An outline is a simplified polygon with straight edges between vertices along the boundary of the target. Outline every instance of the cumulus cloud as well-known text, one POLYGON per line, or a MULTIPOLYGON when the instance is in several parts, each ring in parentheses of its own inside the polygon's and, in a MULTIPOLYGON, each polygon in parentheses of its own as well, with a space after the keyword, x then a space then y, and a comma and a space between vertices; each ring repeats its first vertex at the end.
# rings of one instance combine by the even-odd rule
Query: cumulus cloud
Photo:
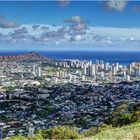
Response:
POLYGON ((80 35, 75 35, 71 37, 70 40, 71 41, 81 41, 82 40, 82 36, 80 35))
POLYGON ((76 23, 76 24, 84 22, 84 20, 82 20, 80 16, 74 16, 70 18, 64 20, 64 22, 69 23, 76 23))
POLYGON ((34 25, 32 26, 33 30, 35 30, 39 28, 39 25, 34 25))
POLYGON ((70 29, 76 31, 82 31, 87 29, 87 25, 84 23, 78 23, 80 24, 76 24, 70 25, 70 29))
POLYGON ((1 16, 0 19, 0 27, 3 28, 16 28, 20 26, 19 24, 14 21, 8 20, 3 16, 1 16))
POLYGON ((69 0, 58 0, 58 5, 61 7, 65 7, 69 4, 69 0))
POLYGON ((60 38, 64 36, 65 35, 61 32, 57 31, 51 31, 43 33, 41 35, 42 38, 46 37, 44 38, 54 38, 52 39, 57 38, 59 37, 60 38))
POLYGON ((29 33, 27 28, 25 27, 21 27, 23 28, 16 29, 8 33, 7 37, 7 41, 14 43, 21 42, 32 42, 32 36, 29 34, 27 33, 29 33))
POLYGON ((68 23, 69 28, 71 29, 69 30, 80 31, 85 30, 89 28, 87 26, 88 22, 84 20, 79 16, 74 16, 70 18, 64 20, 65 23, 68 23))
POLYGON ((107 46, 113 47, 114 45, 123 47, 128 45, 129 46, 133 46, 139 44, 140 40, 140 35, 139 37, 140 29, 140 28, 132 28, 102 27, 94 27, 92 26, 84 27, 88 25, 83 25, 83 23, 77 23, 75 24, 69 24, 61 26, 55 26, 51 25, 39 24, 22 25, 19 27, 15 29, 14 28, 10 28, 6 29, 0 28, 0 41, 3 42, 13 43, 17 44, 20 43, 26 43, 29 45, 37 45, 35 44, 45 45, 56 46, 54 45, 61 46, 71 44, 71 46, 76 44, 77 45, 83 44, 87 46, 107 46), (38 25, 40 26, 36 28, 38 29, 33 29, 34 25, 38 25))
POLYGON ((85 36, 87 29, 88 31, 87 22, 84 20, 79 16, 74 16, 72 17, 67 19, 66 18, 64 22, 69 24, 66 25, 68 26, 64 28, 65 34, 66 32, 68 37, 69 35, 70 41, 75 41, 84 40, 84 34, 85 36))
POLYGON ((14 34, 19 34, 17 35, 21 34, 25 34, 28 33, 28 32, 26 27, 22 27, 22 28, 15 30, 14 29, 14 34))
POLYGON ((93 40, 98 41, 99 41, 103 40, 107 37, 99 35, 94 35, 93 38, 93 40))
POLYGON ((93 38, 94 41, 99 42, 101 43, 112 44, 111 37, 107 36, 99 35, 94 35, 93 38))
POLYGON ((44 26, 40 28, 43 30, 49 30, 49 27, 46 27, 44 26))
POLYGON ((127 5, 128 1, 126 0, 107 0, 109 1, 105 1, 104 4, 106 10, 113 10, 120 11, 120 12, 124 10, 127 5))

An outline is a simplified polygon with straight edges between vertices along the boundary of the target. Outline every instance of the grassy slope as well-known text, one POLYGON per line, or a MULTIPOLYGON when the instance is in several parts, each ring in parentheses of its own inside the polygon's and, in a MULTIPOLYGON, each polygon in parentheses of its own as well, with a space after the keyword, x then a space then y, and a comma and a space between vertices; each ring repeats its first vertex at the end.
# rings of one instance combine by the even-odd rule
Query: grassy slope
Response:
POLYGON ((94 136, 90 138, 85 139, 88 140, 99 140, 97 139, 104 140, 140 140, 140 123, 136 123, 138 124, 134 124, 126 126, 125 126, 118 128, 116 128, 108 130, 103 131, 94 136))

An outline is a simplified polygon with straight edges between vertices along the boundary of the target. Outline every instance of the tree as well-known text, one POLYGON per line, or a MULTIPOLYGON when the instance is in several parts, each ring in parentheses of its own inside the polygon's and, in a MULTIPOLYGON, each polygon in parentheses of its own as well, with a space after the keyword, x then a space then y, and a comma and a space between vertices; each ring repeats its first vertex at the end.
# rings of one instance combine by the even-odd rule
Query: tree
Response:
POLYGON ((132 114, 131 113, 128 113, 124 114, 120 117, 117 119, 117 126, 121 126, 126 125, 131 123, 132 121, 131 122, 132 114))
POLYGON ((140 121, 140 112, 138 111, 134 111, 132 114, 132 119, 131 117, 132 122, 140 121))
POLYGON ((123 114, 127 113, 128 111, 128 102, 121 102, 115 109, 112 114, 113 114, 114 117, 118 117, 122 115, 123 114))

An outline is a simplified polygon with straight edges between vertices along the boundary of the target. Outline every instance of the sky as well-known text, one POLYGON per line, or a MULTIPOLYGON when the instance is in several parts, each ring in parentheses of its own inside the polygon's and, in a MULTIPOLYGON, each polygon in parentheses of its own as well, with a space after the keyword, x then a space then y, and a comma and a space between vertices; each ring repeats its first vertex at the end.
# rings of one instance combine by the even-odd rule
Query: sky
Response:
POLYGON ((129 51, 140 51, 140 1, 115 0, 101 1, 79 1, 61 0, 56 1, 0 1, 0 51, 23 50, 53 50, 57 51, 62 50, 100 50, 129 51))

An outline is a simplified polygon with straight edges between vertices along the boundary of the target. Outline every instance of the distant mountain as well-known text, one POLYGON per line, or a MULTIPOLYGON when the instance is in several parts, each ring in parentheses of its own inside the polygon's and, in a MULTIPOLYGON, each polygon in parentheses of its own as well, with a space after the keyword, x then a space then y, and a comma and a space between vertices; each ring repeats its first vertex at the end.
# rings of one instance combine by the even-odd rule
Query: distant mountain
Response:
POLYGON ((30 60, 45 60, 48 58, 46 57, 45 57, 35 52, 31 52, 29 53, 21 54, 13 56, 0 56, 0 61, 17 61, 30 60))

